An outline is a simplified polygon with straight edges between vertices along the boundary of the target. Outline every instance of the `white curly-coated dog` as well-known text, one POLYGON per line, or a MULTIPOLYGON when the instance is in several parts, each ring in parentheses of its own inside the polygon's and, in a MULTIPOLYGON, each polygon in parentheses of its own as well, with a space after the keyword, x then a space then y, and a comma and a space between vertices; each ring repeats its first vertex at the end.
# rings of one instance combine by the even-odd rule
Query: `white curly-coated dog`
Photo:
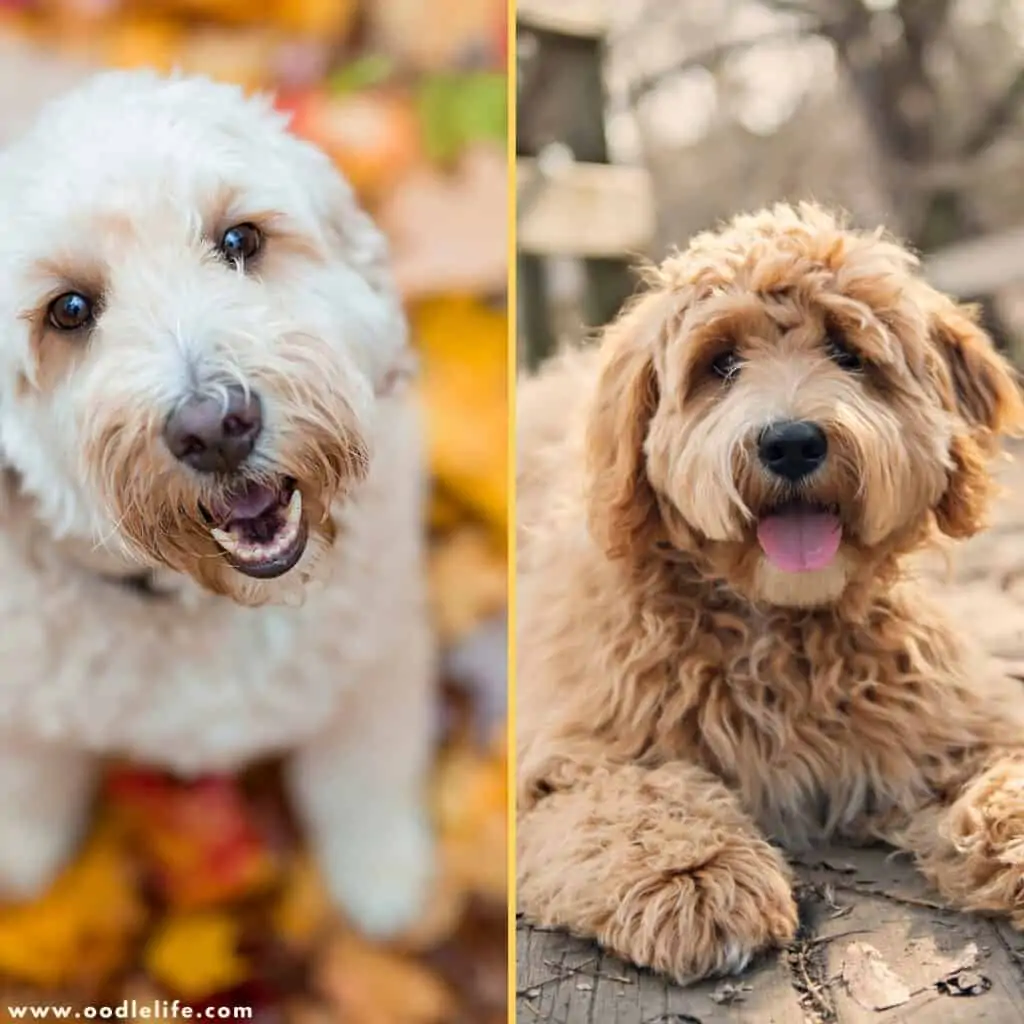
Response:
POLYGON ((0 896, 28 897, 47 885, 79 840, 102 756, 121 756, 188 775, 237 769, 255 758, 287 750, 290 793, 339 905, 370 934, 393 934, 416 918, 433 870, 433 841, 423 793, 432 743, 434 657, 422 560, 424 470, 404 316, 388 272, 386 243, 324 154, 290 133, 270 102, 204 79, 109 71, 46 106, 26 134, 0 155, 0 868, 0 896))

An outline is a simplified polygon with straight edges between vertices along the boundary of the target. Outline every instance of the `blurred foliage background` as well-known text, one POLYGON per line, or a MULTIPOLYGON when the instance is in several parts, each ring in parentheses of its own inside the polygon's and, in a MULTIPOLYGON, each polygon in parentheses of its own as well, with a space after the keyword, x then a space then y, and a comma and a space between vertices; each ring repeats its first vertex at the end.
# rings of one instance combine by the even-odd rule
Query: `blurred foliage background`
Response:
POLYGON ((541 354, 559 340, 606 319, 633 285, 621 272, 622 259, 636 253, 657 257, 725 217, 782 199, 811 198, 846 209, 859 226, 885 225, 924 254, 926 270, 939 287, 981 304, 988 327, 1021 362, 1024 313, 1024 4, 1019 0, 723 0, 715 4, 662 0, 578 0, 571 19, 553 17, 554 4, 523 0, 518 47, 518 152, 545 168, 545 180, 525 196, 520 184, 520 238, 524 242, 523 353, 541 354), (553 236, 546 194, 569 190, 583 165, 597 160, 612 165, 611 186, 589 180, 592 212, 584 221, 597 222, 603 205, 615 205, 619 233, 587 237, 553 236), (603 305, 591 296, 595 272, 611 278, 603 305))
POLYGON ((272 92, 297 131, 329 152, 391 239, 396 272, 419 348, 434 484, 428 523, 433 606, 445 649, 438 708, 445 724, 431 790, 443 855, 429 912, 408 935, 387 947, 369 944, 332 911, 282 798, 276 765, 258 766, 243 778, 209 777, 187 785, 135 766, 112 765, 85 849, 45 896, 31 905, 0 906, 0 1017, 12 1003, 102 1005, 178 998, 196 1008, 250 1006, 258 1019, 315 1024, 420 1024, 506 1020, 505 806, 507 338, 506 6, 503 0, 74 0, 0 0, 0 144, 22 128, 43 102, 98 66, 176 68, 272 92))

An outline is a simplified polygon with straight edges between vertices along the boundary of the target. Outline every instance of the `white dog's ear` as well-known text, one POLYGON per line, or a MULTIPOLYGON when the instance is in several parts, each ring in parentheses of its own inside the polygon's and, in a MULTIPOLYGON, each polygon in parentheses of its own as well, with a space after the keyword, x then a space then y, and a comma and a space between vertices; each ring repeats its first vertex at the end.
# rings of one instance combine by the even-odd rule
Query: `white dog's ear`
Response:
POLYGON ((348 186, 341 183, 340 194, 333 196, 325 211, 325 224, 348 261, 356 266, 375 290, 393 297, 397 294, 391 269, 389 244, 383 233, 365 211, 361 208, 348 186))
POLYGON ((309 201, 332 255, 357 271, 367 284, 381 299, 376 311, 378 344, 373 347, 372 377, 377 395, 389 394, 415 374, 415 361, 409 346, 408 328, 391 265, 390 248, 387 238, 366 211, 362 209, 354 192, 327 155, 309 143, 300 143, 303 147, 309 201))

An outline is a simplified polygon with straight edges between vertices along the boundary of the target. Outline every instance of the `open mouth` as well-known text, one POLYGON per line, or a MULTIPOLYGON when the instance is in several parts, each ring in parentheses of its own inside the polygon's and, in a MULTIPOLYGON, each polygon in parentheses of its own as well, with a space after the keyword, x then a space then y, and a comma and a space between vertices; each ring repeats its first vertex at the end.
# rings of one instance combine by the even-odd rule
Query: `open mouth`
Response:
POLYGON ((784 572, 797 573, 822 569, 831 564, 839 549, 843 534, 842 525, 837 506, 795 501, 775 507, 761 516, 757 524, 757 538, 764 555, 772 565, 784 572))
POLYGON ((237 492, 220 500, 213 506, 199 506, 210 527, 211 535, 233 568, 250 577, 268 579, 282 575, 295 566, 304 552, 308 537, 307 523, 303 514, 301 494, 293 478, 283 478, 277 486, 249 482, 237 492))

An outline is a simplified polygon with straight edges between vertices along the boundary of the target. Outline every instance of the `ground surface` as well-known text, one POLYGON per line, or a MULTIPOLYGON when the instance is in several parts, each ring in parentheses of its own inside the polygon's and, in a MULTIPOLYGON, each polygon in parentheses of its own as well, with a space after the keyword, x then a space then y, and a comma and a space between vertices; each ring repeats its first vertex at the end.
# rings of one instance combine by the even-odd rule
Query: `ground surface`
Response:
MULTIPOLYGON (((801 899, 807 921, 806 934, 792 950, 775 955, 739 978, 682 990, 603 955, 595 946, 557 933, 542 932, 519 925, 517 940, 517 1020, 522 1024, 553 1022, 560 1024, 830 1024, 1014 1024, 1024 1021, 1024 937, 1005 925, 944 910, 905 860, 889 856, 888 850, 818 850, 798 865, 801 899)), ((984 643, 1003 671, 1024 677, 1024 447, 1016 447, 1017 460, 1002 471, 1009 492, 997 510, 990 531, 957 549, 948 573, 936 560, 927 564, 954 615, 984 643)))

